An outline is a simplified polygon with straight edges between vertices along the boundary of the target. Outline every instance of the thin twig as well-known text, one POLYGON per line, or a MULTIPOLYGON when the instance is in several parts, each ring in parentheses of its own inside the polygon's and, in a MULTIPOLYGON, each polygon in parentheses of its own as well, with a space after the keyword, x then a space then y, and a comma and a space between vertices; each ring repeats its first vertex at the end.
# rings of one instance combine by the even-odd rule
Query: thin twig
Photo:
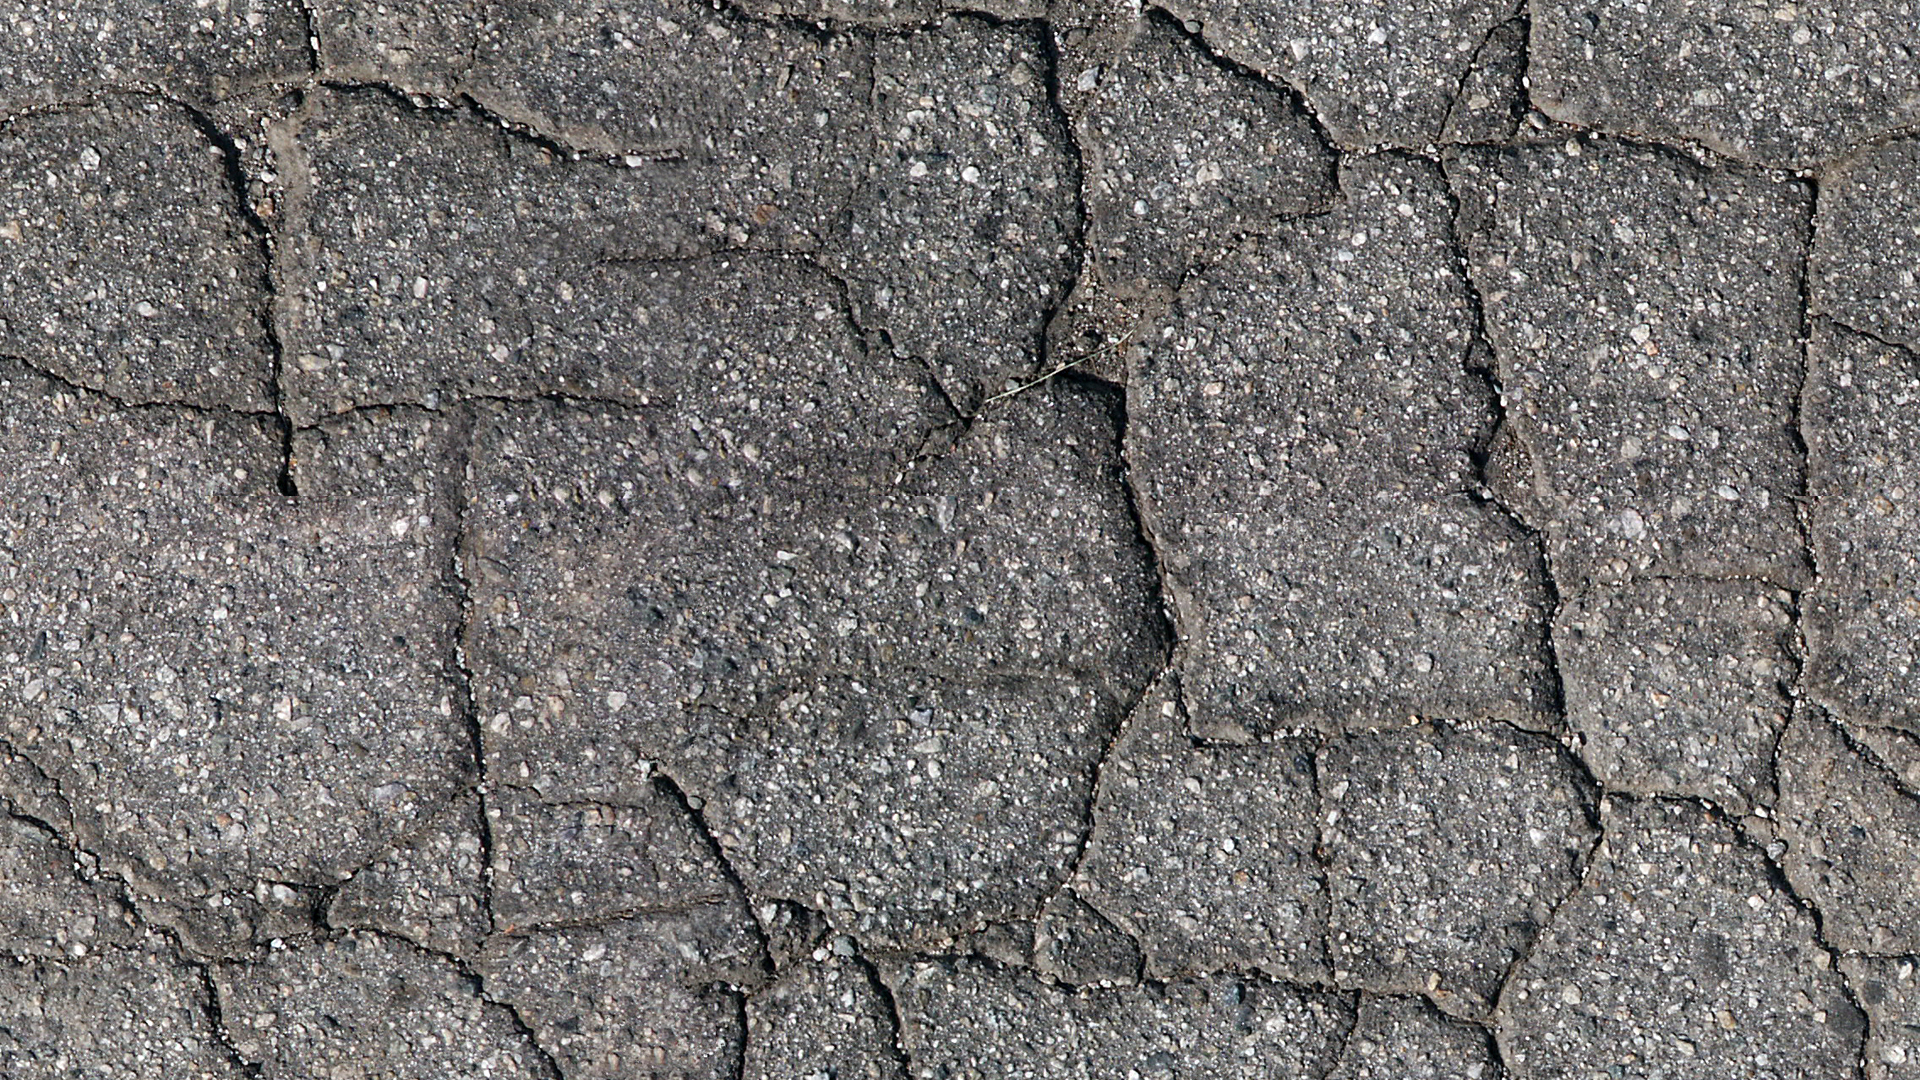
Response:
POLYGON ((1134 331, 1123 337, 1086 353, 1060 365, 1027 383, 1016 386, 987 398, 981 402, 978 412, 998 401, 1013 396, 1040 385, 1077 366, 1106 353, 1114 351, 1126 346, 1132 342, 1139 329, 1137 326, 1134 331))

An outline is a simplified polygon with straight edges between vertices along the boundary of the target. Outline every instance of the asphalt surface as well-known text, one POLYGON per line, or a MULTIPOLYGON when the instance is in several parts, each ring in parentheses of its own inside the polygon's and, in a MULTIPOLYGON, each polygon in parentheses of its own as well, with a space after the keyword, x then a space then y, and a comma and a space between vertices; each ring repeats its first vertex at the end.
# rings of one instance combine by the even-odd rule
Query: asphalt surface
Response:
POLYGON ((1711 5, 1698 0, 1413 0, 1399 5, 980 0, 386 0, 0 0, 0 1078, 1285 1078, 1320 1080, 1917 1080, 1920 1051, 1920 11, 1910 0, 1711 5))

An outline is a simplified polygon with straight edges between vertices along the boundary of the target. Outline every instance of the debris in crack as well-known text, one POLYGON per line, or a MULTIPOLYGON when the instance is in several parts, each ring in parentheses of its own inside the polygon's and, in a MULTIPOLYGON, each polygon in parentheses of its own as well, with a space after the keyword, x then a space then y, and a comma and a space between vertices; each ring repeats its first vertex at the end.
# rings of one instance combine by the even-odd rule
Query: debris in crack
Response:
POLYGON ((479 797, 463 794, 415 834, 388 847, 342 882, 326 909, 328 926, 339 930, 374 929, 408 939, 426 950, 471 958, 490 929, 483 878, 486 871, 479 797))
POLYGON ((1291 217, 1327 208, 1334 195, 1333 163, 1311 123, 1289 94, 1223 65, 1199 49, 1170 19, 1156 15, 1140 21, 1129 46, 1086 96, 1076 134, 1092 163, 1088 180, 1092 258, 1111 288, 1176 288, 1190 267, 1210 262, 1238 237, 1286 228, 1291 217))
POLYGON ((1920 601, 1914 184, 1920 123, 1913 0, 1635 7, 1637 0, 1424 0, 1409 7, 1159 0, 102 0, 21 0, 0 14, 0 1068, 5 1077, 899 1079, 942 1076, 1900 1080, 1920 1068, 1913 922, 1920 917, 1920 601))
POLYGON ((1327 129, 1345 146, 1360 148, 1386 145, 1418 149, 1441 139, 1458 88, 1482 40, 1514 14, 1511 0, 1430 0, 1384 9, 1348 0, 1332 4, 1270 5, 1244 0, 1199 4, 1176 0, 1163 6, 1200 33, 1217 52, 1270 78, 1298 88, 1327 129))
POLYGON ((249 1074, 229 1056, 216 1031, 209 1029, 207 990, 197 971, 173 956, 164 938, 143 931, 129 947, 108 946, 84 958, 64 962, 22 957, 0 960, 0 1056, 10 1080, 64 1080, 76 1076, 125 1077, 163 1076, 185 1080, 237 1080, 249 1074))
POLYGON ((444 662, 458 615, 438 571, 449 558, 451 508, 420 492, 293 504, 276 489, 283 454, 277 432, 253 418, 167 406, 131 410, 9 364, 0 379, 8 419, 0 434, 0 500, 9 601, 42 614, 6 626, 0 648, 14 656, 0 687, 13 704, 0 733, 58 784, 71 805, 75 843, 99 854, 106 872, 128 879, 136 902, 151 920, 174 927, 201 953, 217 954, 303 927, 312 910, 301 890, 322 887, 407 832, 464 783, 470 765, 444 662))
POLYGON ((725 902, 736 898, 732 886, 683 811, 666 794, 656 791, 640 805, 544 802, 533 793, 502 785, 490 792, 486 813, 492 830, 491 908, 496 924, 507 930, 598 921, 628 913, 725 902))
POLYGON ((750 433, 760 422, 690 394, 679 410, 538 404, 498 408, 480 422, 474 472, 475 625, 469 645, 492 778, 564 801, 630 802, 655 761, 705 804, 708 823, 754 894, 821 909, 845 928, 892 941, 936 939, 979 920, 1032 912, 1078 850, 1077 818, 1100 747, 1164 656, 1152 608, 1152 570, 1121 490, 1110 391, 1055 383, 975 422, 955 450, 894 475, 882 453, 834 424, 795 425, 790 446, 767 438, 756 457, 712 455, 724 472, 708 475, 703 453, 720 450, 719 424, 750 433))
POLYGON ((0 935, 0 952, 20 960, 30 957, 65 960, 93 955, 108 946, 132 946, 135 935, 131 916, 108 883, 88 879, 76 871, 74 852, 64 841, 23 818, 0 815, 0 935))
POLYGON ((1911 956, 1892 958, 1847 957, 1840 959, 1840 968, 1854 986, 1866 1012, 1868 1025, 1864 1057, 1866 1080, 1913 1080, 1920 1075, 1920 978, 1916 978, 1916 958, 1911 956))
POLYGON ((1064 891, 1051 899, 1036 923, 1033 946, 1034 968, 1064 983, 1076 986, 1120 986, 1138 983, 1144 967, 1140 944, 1070 892, 1064 891))
POLYGON ((373 6, 348 0, 305 0, 312 12, 320 76, 328 80, 362 83, 385 82, 450 99, 457 95, 460 79, 471 68, 483 34, 489 33, 488 20, 498 6, 496 0, 390 0, 373 6))
POLYGON ((1442 139, 1448 143, 1507 143, 1517 139, 1520 120, 1529 106, 1526 90, 1528 18, 1523 12, 1496 26, 1475 51, 1473 64, 1464 74, 1444 125, 1442 139))
MULTIPOLYGON (((299 154, 301 172, 286 172, 286 217, 296 235, 280 245, 278 274, 286 295, 286 411, 302 424, 355 406, 388 403, 437 404, 455 395, 524 398, 550 393, 638 402, 669 401, 719 377, 700 357, 737 367, 834 363, 860 348, 851 326, 830 315, 841 307, 834 283, 798 260, 741 256, 652 260, 634 228, 643 221, 659 237, 665 218, 684 222, 686 251, 699 256, 751 243, 710 236, 678 195, 634 180, 618 167, 561 159, 467 116, 413 111, 382 93, 325 94, 288 142, 287 159, 299 154)), ((804 385, 787 386, 795 410, 808 406, 804 385)), ((860 400, 850 371, 840 374, 848 401, 860 400)), ((680 253, 671 243, 653 254, 680 253)))

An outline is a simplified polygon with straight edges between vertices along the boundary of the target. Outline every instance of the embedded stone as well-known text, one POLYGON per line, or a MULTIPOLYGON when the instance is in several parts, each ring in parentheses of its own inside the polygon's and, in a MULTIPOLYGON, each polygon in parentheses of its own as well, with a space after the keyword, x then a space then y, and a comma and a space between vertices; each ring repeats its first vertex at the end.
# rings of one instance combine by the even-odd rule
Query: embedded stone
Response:
POLYGON ((1076 849, 1092 766, 1129 701, 1161 663, 1150 570, 1118 480, 1111 399, 1095 388, 1041 387, 978 421, 952 451, 895 475, 881 439, 835 423, 794 424, 788 449, 785 413, 732 413, 689 392, 677 411, 540 405, 496 412, 480 421, 470 539, 477 574, 471 652, 490 774, 556 801, 635 802, 657 766, 704 803, 708 824, 755 895, 801 903, 884 940, 930 940, 981 920, 1030 915, 1064 875, 1076 849), (724 439, 760 441, 761 454, 703 454, 724 439))
POLYGON ((272 951, 256 963, 216 965, 213 976, 224 1038, 268 1080, 325 1076, 423 1073, 462 1080, 504 1077, 548 1078, 549 1074, 539 1052, 507 1009, 481 998, 473 980, 451 962, 384 935, 356 931, 334 941, 272 951))
POLYGON ((1839 962, 1868 1018, 1868 1029, 1862 1058, 1866 1080, 1913 1080, 1920 1075, 1920 978, 1916 978, 1916 964, 1914 958, 1843 957, 1839 962))
POLYGON ((1356 1024, 1343 1049, 1340 1063, 1327 1080, 1501 1080, 1504 1075, 1492 1038, 1485 1030, 1445 1016, 1425 1002, 1415 998, 1364 995, 1360 1000, 1356 1024))
POLYGON ((851 206, 848 236, 835 255, 863 325, 883 332, 897 354, 926 362, 963 411, 971 412, 987 398, 1033 376, 1048 313, 1065 294, 1073 268, 1071 227, 1080 183, 1063 118, 1047 98, 1047 46, 1036 29, 956 17, 907 35, 878 39, 873 62, 874 156, 851 206))
POLYGON ((10 1080, 69 1080, 74 1076, 101 1077, 165 1076, 182 1080, 236 1080, 247 1075, 235 1062, 208 1021, 210 1004, 203 978, 168 952, 164 939, 146 934, 137 948, 109 947, 86 959, 10 958, 0 962, 0 1059, 10 1080))
POLYGON ((1161 986, 1070 992, 1022 972, 968 960, 915 963, 893 977, 893 992, 903 1018, 903 1046, 915 1067, 934 1075, 993 1075, 1020 1072, 1079 1080, 1120 1080, 1136 1076, 1241 1077, 1250 1065, 1281 1076, 1323 1076, 1332 1068, 1354 1013, 1346 999, 1238 975, 1174 981, 1161 986))
POLYGON ((1920 873, 1920 798, 1877 759, 1854 748, 1834 724, 1816 716, 1797 719, 1780 743, 1778 823, 1785 850, 1781 860, 1790 880, 1822 914, 1825 940, 1836 948, 1884 954, 1920 952, 1920 873))
POLYGON ((1244 746, 1194 746, 1179 726, 1174 702, 1168 698, 1138 713, 1104 765, 1093 813, 1094 827, 1074 888, 1087 903, 1139 943, 1148 977, 1162 980, 1223 970, 1254 970, 1300 982, 1325 979, 1327 898, 1324 871, 1317 857, 1319 804, 1315 788, 1312 741, 1286 737, 1244 746))
POLYGON ((529 792, 502 786, 491 793, 485 811, 491 830, 491 912, 503 929, 514 930, 601 920, 641 912, 728 901, 735 891, 684 809, 657 789, 642 804, 618 806, 589 803, 550 804, 529 792))
POLYGON ((1126 985, 1139 982, 1143 968, 1142 951, 1137 943, 1093 908, 1069 892, 1062 892, 1050 900, 1036 922, 1033 945, 1033 967, 1047 975, 1069 985, 1126 985))
POLYGON ((1908 404, 1920 389, 1920 354, 1819 322, 1809 346, 1811 368, 1803 425, 1808 450, 1810 542, 1821 576, 1805 597, 1806 683, 1813 697, 1847 720, 1920 730, 1920 701, 1912 694, 1915 673, 1920 670, 1920 612, 1911 601, 1920 584, 1920 429, 1908 404))
POLYGON ((451 803, 419 831, 382 851, 340 885, 326 911, 328 925, 338 929, 374 929, 402 937, 430 951, 470 957, 492 928, 487 910, 482 839, 484 826, 477 797, 465 796, 451 803))
POLYGON ((203 104, 256 86, 299 81, 311 72, 301 0, 261 0, 218 6, 124 0, 109 0, 85 5, 15 4, 6 13, 6 33, 0 36, 0 115, 11 115, 39 107, 90 99, 110 91, 150 91, 203 104))
POLYGON ((1920 117, 1920 74, 1912 60, 1920 45, 1920 10, 1905 0, 1890 5, 1852 0, 1816 5, 1756 5, 1738 8, 1686 0, 1651 6, 1626 0, 1558 1, 1531 8, 1529 81, 1534 104, 1558 121, 1661 142, 1691 141, 1733 158, 1792 168, 1813 168, 1879 136, 1910 126, 1920 117))
POLYGON ((636 1075, 718 1079, 736 1076, 744 1034, 738 985, 759 979, 764 961, 743 910, 734 905, 704 905, 682 913, 639 916, 598 926, 493 937, 476 963, 488 997, 510 1004, 568 1080, 615 1080, 636 1075))
POLYGON ((1176 287, 1190 267, 1207 263, 1240 236, 1275 231, 1287 218, 1323 207, 1333 198, 1333 163, 1308 117, 1286 92, 1222 65, 1165 16, 1152 15, 1135 24, 1131 41, 1084 104, 1075 132, 1088 162, 1089 241, 1095 264, 1114 287, 1176 287))
POLYGON ((747 1000, 744 1080, 784 1080, 795 1077, 827 1077, 851 1080, 906 1080, 905 1062, 895 1040, 893 1015, 881 989, 863 966, 842 961, 831 961, 793 971, 747 1000))
POLYGON ((71 805, 75 844, 98 855, 151 919, 176 928, 200 952, 219 953, 306 923, 315 895, 416 827, 462 785, 472 768, 470 739, 454 709, 453 647, 460 605, 446 573, 451 561, 451 507, 417 493, 296 504, 280 493, 281 452, 273 430, 251 418, 163 407, 129 411, 15 367, 0 373, 6 420, 0 427, 0 600, 19 613, 1 632, 0 695, 11 702, 0 736, 47 775, 71 805))
POLYGON ((1813 310, 1851 328, 1920 352, 1920 223, 1920 140, 1904 139, 1865 149, 1823 174, 1809 266, 1809 302, 1813 310))
POLYGON ((1168 9, 1198 29, 1216 53, 1299 91, 1322 124, 1344 145, 1358 149, 1386 145, 1423 149, 1441 138, 1475 54, 1490 35, 1513 18, 1517 7, 1506 0, 1425 0, 1384 9, 1350 1, 1280 6, 1249 0, 1220 0, 1203 3, 1180 0, 1168 9))

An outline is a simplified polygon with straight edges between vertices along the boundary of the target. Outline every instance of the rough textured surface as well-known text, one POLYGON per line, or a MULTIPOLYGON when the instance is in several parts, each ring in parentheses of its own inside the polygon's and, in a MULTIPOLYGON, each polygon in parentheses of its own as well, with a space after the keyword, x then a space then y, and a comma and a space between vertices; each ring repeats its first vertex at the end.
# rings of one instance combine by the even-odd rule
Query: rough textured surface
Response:
POLYGON ((604 1080, 633 1075, 724 1077, 740 1058, 745 1030, 734 984, 755 980, 763 962, 743 911, 733 904, 708 904, 675 914, 637 916, 596 926, 492 938, 477 964, 488 997, 510 1004, 566 1078, 604 1080))
POLYGON ((1352 1021, 1351 1007, 1344 999, 1235 976, 1179 981, 1155 987, 1070 993, 1023 974, 977 961, 919 963, 895 976, 893 992, 902 1010, 904 1047, 921 1075, 1039 1075, 1106 1080, 1138 1076, 1230 1077, 1255 1067, 1272 1075, 1312 1076, 1326 1074, 1352 1021))
POLYGON ((751 998, 747 1004, 747 1047, 742 1076, 747 1080, 773 1080, 796 1077, 827 1077, 839 1080, 905 1080, 902 1055, 893 1032, 893 1016, 882 989, 867 970, 854 964, 834 962, 793 972, 751 998))
POLYGON ((634 1080, 1286 1077, 1296 1080, 1920 1080, 1920 913, 1920 290, 1920 17, 1911 0, 1262 2, 1229 0, 0 0, 0 1077, 634 1080))
POLYGON ((679 196, 632 180, 622 167, 564 158, 473 117, 418 112, 384 94, 363 91, 337 96, 274 130, 285 154, 282 202, 302 241, 280 248, 276 274, 287 297, 281 308, 288 411, 303 421, 360 405, 407 402, 433 406, 451 394, 520 397, 556 392, 645 401, 664 396, 734 347, 733 333, 765 333, 764 350, 802 349, 815 357, 858 348, 834 285, 821 274, 790 260, 651 261, 656 257, 736 245, 709 236, 679 196), (683 227, 686 240, 663 245, 639 243, 633 225, 645 220, 654 236, 683 227), (654 356, 628 356, 625 341, 660 340, 654 356))
POLYGON ((257 85, 302 79, 310 68, 300 0, 249 0, 245 3, 199 4, 120 0, 84 6, 25 1, 8 4, 4 12, 6 33, 0 35, 0 115, 31 107, 83 100, 103 91, 158 88, 169 95, 204 103, 257 85))
POLYGON ((1439 138, 1475 52, 1487 36, 1514 13, 1511 5, 1483 0, 1425 0, 1388 9, 1341 0, 1292 5, 1265 5, 1244 0, 1222 0, 1216 3, 1175 3, 1169 7, 1194 23, 1223 54, 1299 89, 1332 132, 1346 145, 1426 146, 1439 138))
POLYGON ((119 95, 89 109, 21 117, 0 125, 0 246, 10 270, 0 282, 0 355, 15 357, 126 402, 178 401, 256 411, 269 409, 273 395, 262 240, 247 224, 227 176, 225 155, 185 109, 151 98, 119 95))
POLYGON ((1137 23, 1132 41, 1088 100, 1076 131, 1088 164, 1089 243, 1097 265, 1116 287, 1177 286, 1190 266, 1206 263, 1239 235, 1273 231, 1280 220, 1321 208, 1333 195, 1330 163, 1307 114, 1283 91, 1217 61, 1170 20, 1158 16, 1137 23))
POLYGON ((403 937, 429 950, 463 956, 472 954, 492 927, 489 896, 484 884, 483 846, 487 834, 477 797, 464 797, 455 801, 417 832, 380 853, 341 884, 326 912, 329 925, 341 929, 376 929, 403 937))
POLYGON ((1808 572, 1793 505, 1803 488, 1803 466, 1792 431, 1801 379, 1802 277, 1806 191, 1801 185, 1762 175, 1699 168, 1673 153, 1574 138, 1562 145, 1507 153, 1471 150, 1459 157, 1455 180, 1464 204, 1462 226, 1509 414, 1533 461, 1562 589, 1592 578, 1614 581, 1637 575, 1751 576, 1789 586, 1804 584, 1808 572))
POLYGON ((486 810, 491 840, 490 903, 494 918, 515 929, 598 921, 640 911, 673 909, 731 899, 732 890, 693 822, 679 803, 657 789, 638 806, 612 806, 588 803, 550 804, 509 789, 497 792, 486 810))
POLYGON ((1865 150, 1831 170, 1822 180, 1822 193, 1810 262, 1809 300, 1817 311, 1859 331, 1920 350, 1920 230, 1920 139, 1903 139, 1865 150))
POLYGON ((1916 962, 1912 957, 1888 959, 1852 958, 1842 961, 1841 967, 1851 982, 1868 1018, 1869 1029, 1864 1053, 1865 1075, 1872 1080, 1907 1080, 1920 1074, 1920 978, 1916 978, 1916 962))
POLYGON ((268 1078, 356 1075, 398 1075, 421 1072, 452 1078, 549 1078, 542 1056, 507 1009, 480 998, 475 981, 446 960, 377 934, 353 933, 323 945, 273 952, 262 964, 218 967, 215 975, 224 1037, 248 1060, 261 1063, 258 1075, 268 1078))
POLYGON ((1470 1025, 1444 1017, 1430 1005, 1413 998, 1368 996, 1361 999, 1355 1025, 1348 1037, 1338 1066, 1329 1076, 1329 1080, 1502 1080, 1507 1075, 1500 1065, 1495 1047, 1489 1034, 1470 1025))
POLYGON ((448 579, 450 508, 413 492, 344 502, 294 503, 275 489, 280 456, 264 428, 248 420, 176 409, 126 410, 14 366, 0 375, 6 417, 0 431, 0 527, 5 533, 0 601, 36 615, 5 627, 7 718, 1 736, 37 762, 73 802, 76 837, 130 884, 150 915, 212 951, 274 935, 305 918, 298 890, 330 884, 411 829, 471 770, 464 724, 455 716, 450 641, 459 610, 448 579))
POLYGON ((1920 796, 1866 752, 1855 751, 1837 727, 1820 718, 1797 719, 1781 744, 1779 821, 1786 850, 1782 860, 1790 881, 1824 913, 1824 938, 1835 947, 1882 954, 1920 952, 1920 796))
POLYGON ((1095 909, 1139 940, 1148 976, 1161 979, 1217 970, 1258 970, 1277 976, 1319 981, 1325 977, 1325 873, 1316 857, 1318 800, 1314 785, 1312 741, 1287 737, 1249 746, 1194 747, 1180 729, 1171 699, 1143 709, 1103 770, 1092 832, 1077 888, 1095 909))
POLYGON ((851 210, 841 263, 863 324, 882 333, 896 353, 926 362, 955 399, 973 404, 1033 372, 1048 313, 1065 294, 1075 232, 1070 219, 1081 180, 1062 117, 1047 96, 1044 42, 1030 29, 955 18, 914 37, 882 39, 875 47, 873 79, 874 156, 851 210))
POLYGON ((1850 1075, 1864 1020, 1847 996, 1831 955, 1816 938, 1814 921, 1781 886, 1749 840, 1692 804, 1614 799, 1602 808, 1606 838, 1579 890, 1561 909, 1506 988, 1498 1020, 1506 1060, 1531 1077, 1585 1077, 1597 1073, 1676 1077, 1850 1075))
POLYGON ((208 1021, 208 990, 198 974, 166 955, 164 942, 151 936, 139 949, 110 948, 84 961, 64 963, 22 958, 0 959, 0 1060, 11 1078, 42 1080, 80 1076, 117 1080, 162 1076, 193 1080, 234 1080, 247 1074, 232 1062, 208 1021))
POLYGON ((1828 0, 1809 4, 1749 5, 1737 8, 1686 0, 1642 4, 1621 0, 1574 3, 1559 0, 1533 7, 1529 75, 1536 104, 1558 120, 1638 137, 1695 142, 1732 157, 1792 168, 1812 165, 1920 119, 1920 71, 1912 61, 1920 48, 1920 9, 1907 1, 1828 0))
POLYGON ((1811 379, 1804 425, 1808 446, 1809 490, 1821 509, 1812 519, 1811 543, 1822 578, 1806 597, 1807 681, 1813 694, 1845 717, 1920 730, 1920 701, 1911 695, 1914 672, 1920 668, 1920 557, 1913 540, 1920 532, 1920 436, 1910 404, 1920 392, 1920 354, 1827 324, 1817 325, 1810 349, 1811 379))
POLYGON ((1048 976, 1068 985, 1125 985, 1140 981, 1144 967, 1143 951, 1139 943, 1093 907, 1068 891, 1054 896, 1036 922, 1033 938, 1033 966, 1048 976))
POLYGON ((1442 728, 1362 735, 1334 741, 1319 758, 1317 773, 1326 805, 1321 842, 1326 853, 1330 906, 1329 948, 1335 981, 1378 991, 1425 994, 1459 1014, 1485 1016, 1506 974, 1574 885, 1594 840, 1588 796, 1559 750, 1547 741, 1497 725, 1483 730, 1458 731, 1442 728))
POLYGON ((1553 636, 1563 678, 1569 726, 1580 738, 1579 755, 1609 788, 1636 793, 1699 796, 1740 813, 1771 800, 1774 746, 1791 708, 1790 693, 1797 671, 1793 596, 1756 582, 1651 579, 1616 587, 1599 586, 1563 606, 1553 636))
POLYGON ((1416 715, 1503 717, 1532 725, 1546 721, 1545 593, 1538 549, 1497 510, 1469 499, 1471 451, 1486 425, 1486 390, 1463 367, 1473 320, 1448 239, 1447 194, 1435 169, 1391 157, 1362 159, 1342 172, 1342 205, 1207 271, 1182 291, 1164 333, 1130 374, 1129 406, 1142 500, 1169 575, 1177 623, 1186 641, 1183 675, 1196 732, 1306 724, 1334 727, 1397 722, 1416 715))
POLYGON ((473 544, 482 559, 473 646, 490 772, 554 799, 628 799, 656 762, 708 803, 709 823, 755 891, 827 910, 838 922, 890 938, 909 938, 1030 908, 1071 859, 1093 759, 1158 660, 1145 563, 1114 475, 1114 435, 1102 392, 1069 386, 1024 397, 975 426, 965 446, 898 476, 874 468, 887 457, 830 429, 800 428, 793 450, 770 439, 729 487, 709 486, 694 458, 664 459, 653 448, 667 423, 701 442, 717 436, 687 404, 685 414, 543 406, 501 412, 481 428, 473 544), (845 465, 800 456, 812 440, 831 440, 845 465), (698 526, 709 541, 688 545, 687 530, 698 526), (779 482, 807 468, 802 488, 779 482), (798 497, 817 483, 823 498, 798 497))

